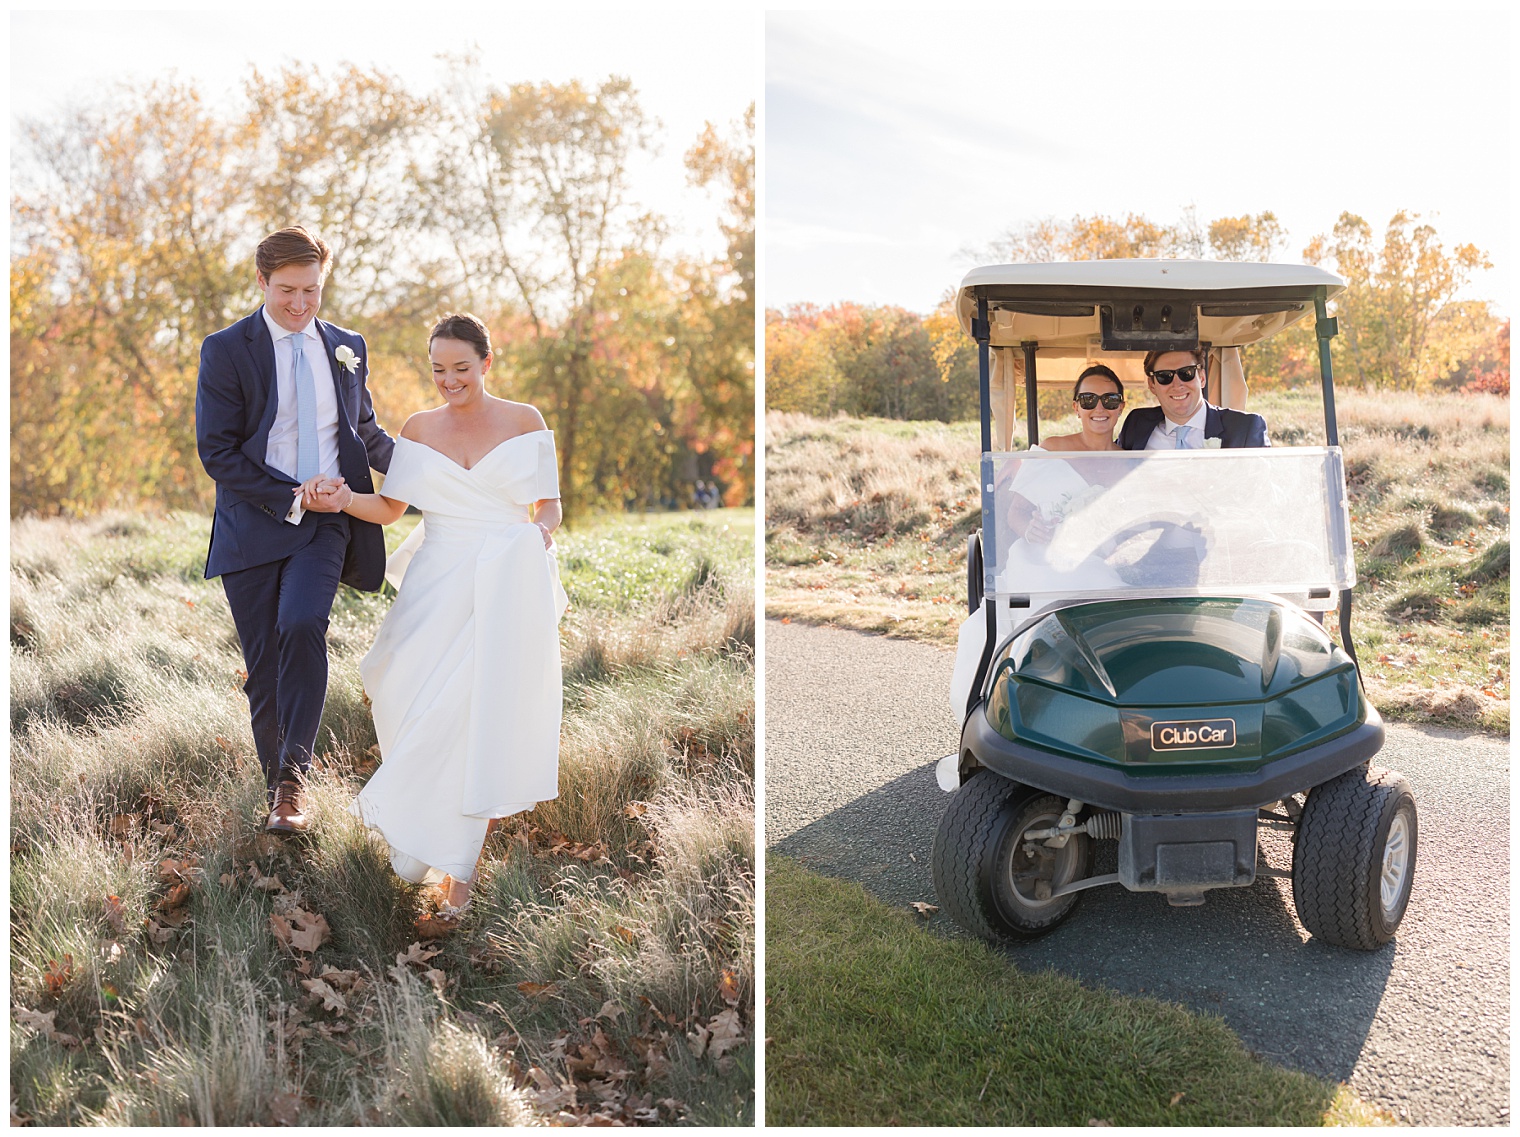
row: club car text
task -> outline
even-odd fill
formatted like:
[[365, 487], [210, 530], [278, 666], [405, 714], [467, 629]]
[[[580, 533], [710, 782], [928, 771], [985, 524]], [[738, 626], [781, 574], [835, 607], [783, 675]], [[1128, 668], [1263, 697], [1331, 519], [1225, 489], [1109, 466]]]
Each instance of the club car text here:
[[1153, 722], [1151, 728], [1152, 750], [1172, 750], [1234, 747], [1236, 740], [1236, 725], [1233, 719], [1166, 722]]

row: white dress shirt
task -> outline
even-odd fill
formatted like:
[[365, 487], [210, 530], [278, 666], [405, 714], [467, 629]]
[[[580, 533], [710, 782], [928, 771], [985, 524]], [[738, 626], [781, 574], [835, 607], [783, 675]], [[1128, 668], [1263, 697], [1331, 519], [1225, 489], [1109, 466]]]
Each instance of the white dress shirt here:
[[[319, 473], [334, 478], [339, 472], [337, 435], [338, 419], [337, 398], [326, 348], [313, 318], [301, 332], [291, 332], [277, 324], [264, 307], [261, 312], [273, 340], [276, 364], [276, 413], [267, 441], [265, 463], [271, 468], [295, 479], [298, 462], [298, 409], [293, 367], [292, 335], [304, 335], [303, 352], [314, 381]], [[295, 498], [293, 508], [284, 520], [298, 524], [303, 513], [299, 498]]]
[[[1176, 448], [1176, 431], [1179, 427], [1163, 414], [1160, 424], [1154, 428], [1145, 448], [1147, 450], [1171, 450]], [[1203, 449], [1207, 414], [1206, 401], [1185, 424], [1179, 424], [1192, 428], [1183, 449]]]

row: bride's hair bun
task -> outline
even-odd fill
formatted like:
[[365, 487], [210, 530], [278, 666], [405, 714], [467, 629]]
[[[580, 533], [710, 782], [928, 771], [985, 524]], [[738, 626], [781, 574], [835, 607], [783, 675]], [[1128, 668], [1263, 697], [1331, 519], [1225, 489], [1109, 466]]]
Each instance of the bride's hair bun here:
[[444, 338], [462, 341], [471, 345], [482, 360], [491, 353], [490, 334], [484, 323], [472, 314], [464, 313], [449, 313], [440, 318], [432, 328], [428, 341], [429, 347], [436, 338]]

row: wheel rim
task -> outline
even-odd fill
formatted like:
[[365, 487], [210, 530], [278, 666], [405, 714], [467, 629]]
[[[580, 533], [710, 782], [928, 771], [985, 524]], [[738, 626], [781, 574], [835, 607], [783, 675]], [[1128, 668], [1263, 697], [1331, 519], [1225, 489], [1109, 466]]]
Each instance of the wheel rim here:
[[1390, 826], [1384, 847], [1380, 875], [1380, 905], [1385, 921], [1393, 921], [1398, 915], [1408, 878], [1411, 852], [1410, 827], [1406, 813], [1401, 810], [1395, 816]]
[[1048, 859], [1026, 853], [1023, 834], [1031, 829], [1048, 828], [1057, 825], [1060, 815], [1057, 811], [1037, 815], [1029, 820], [1019, 832], [1007, 864], [1007, 887], [1020, 904], [1033, 909], [1041, 909], [1070, 900], [1069, 896], [1038, 899], [1035, 891], [1039, 880], [1047, 881], [1054, 890], [1074, 880], [1080, 864], [1079, 836], [1073, 836], [1062, 849], [1050, 850], [1054, 855]]

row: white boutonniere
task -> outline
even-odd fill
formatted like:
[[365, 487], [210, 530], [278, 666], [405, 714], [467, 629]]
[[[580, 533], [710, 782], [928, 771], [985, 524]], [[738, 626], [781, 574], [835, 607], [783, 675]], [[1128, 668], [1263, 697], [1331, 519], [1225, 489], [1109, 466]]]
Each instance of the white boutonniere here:
[[1203, 445], [1205, 449], [1217, 449], [1222, 447], [1222, 438], [1206, 438]]
[[356, 374], [359, 360], [355, 352], [346, 345], [340, 345], [334, 352], [335, 360], [350, 374]]

